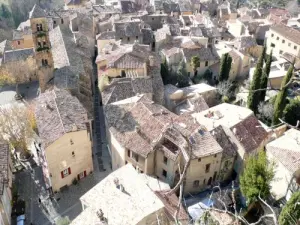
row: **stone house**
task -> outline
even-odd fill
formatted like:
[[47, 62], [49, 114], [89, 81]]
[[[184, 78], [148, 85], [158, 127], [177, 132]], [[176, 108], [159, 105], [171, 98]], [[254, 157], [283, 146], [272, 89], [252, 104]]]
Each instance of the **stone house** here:
[[[171, 225], [174, 221], [173, 217], [176, 211], [178, 203], [178, 199], [175, 194], [169, 195], [166, 193], [170, 190], [161, 190], [160, 187], [154, 187], [143, 180], [144, 174], [140, 174], [134, 169], [132, 165], [127, 165], [118, 169], [110, 174], [80, 198], [84, 210], [71, 222], [71, 225], [93, 224], [108, 221], [115, 225], [136, 225], [151, 224], [159, 222], [165, 225]], [[178, 221], [183, 225], [187, 225], [189, 218], [187, 213], [181, 204], [180, 210], [178, 212]], [[156, 183], [162, 183], [156, 179], [155, 179]]]
[[72, 184], [74, 179], [81, 180], [93, 171], [92, 150], [92, 144], [91, 146], [92, 137], [89, 120], [86, 111], [77, 98], [71, 95], [67, 90], [55, 89], [41, 94], [37, 100], [35, 111], [36, 120], [42, 144], [42, 148], [39, 154], [39, 159], [42, 166], [46, 186], [48, 191], [51, 193], [59, 191], [64, 187]]
[[12, 187], [12, 161], [10, 156], [10, 152], [9, 145], [6, 143], [1, 143], [0, 146], [0, 172], [1, 170], [0, 177], [0, 224], [7, 225], [13, 224], [11, 223], [12, 199], [12, 195], [11, 191]]
[[84, 47], [87, 45], [80, 46], [80, 37], [74, 35], [68, 27], [62, 26], [58, 26], [50, 31], [49, 36], [51, 44], [51, 49], [53, 61], [54, 86], [61, 89], [65, 89], [71, 91], [80, 101], [89, 113], [89, 118], [92, 114], [93, 107], [92, 102], [92, 89], [94, 82], [92, 76], [92, 57], [90, 54], [88, 47]]
[[59, 9], [57, 10], [53, 10], [48, 13], [48, 15], [52, 20], [53, 28], [57, 27], [55, 26], [59, 26], [63, 25], [66, 26], [70, 26], [72, 13], [70, 10]]
[[275, 177], [271, 184], [271, 192], [273, 196], [276, 200], [284, 199], [288, 201], [293, 193], [300, 190], [300, 161], [299, 163], [300, 155], [300, 131], [295, 129], [291, 129], [286, 131], [282, 136], [274, 140], [266, 145], [266, 153], [270, 161], [275, 163]]
[[244, 36], [237, 37], [234, 41], [234, 46], [237, 50], [241, 52], [249, 55], [255, 58], [259, 58], [261, 55], [263, 48], [263, 46], [258, 45], [254, 37], [252, 36], [246, 35], [242, 35]]
[[186, 180], [184, 184], [184, 192], [198, 192], [211, 186], [217, 179], [221, 163], [222, 153], [222, 149], [212, 135], [201, 126], [194, 123], [190, 117], [186, 116], [178, 116], [172, 113], [162, 106], [155, 104], [149, 100], [145, 99], [138, 99], [135, 101], [129, 99], [125, 101], [116, 102], [105, 106], [107, 134], [109, 141], [109, 147], [112, 157], [112, 164], [114, 170], [128, 163], [132, 164], [136, 169], [142, 173], [155, 176], [173, 186], [175, 185], [179, 178], [179, 173], [178, 166], [181, 166], [181, 172], [186, 162], [190, 162], [186, 175]]
[[300, 43], [299, 39], [300, 31], [297, 30], [286, 26], [281, 24], [278, 24], [271, 26], [269, 31], [266, 34], [267, 42], [266, 40], [267, 53], [269, 54], [272, 49], [274, 57], [279, 57], [283, 55], [284, 53], [288, 53], [295, 56], [300, 57]]
[[243, 163], [249, 155], [254, 154], [260, 149], [264, 147], [268, 140], [268, 134], [254, 115], [252, 111], [246, 108], [226, 103], [222, 104], [218, 105], [201, 112], [192, 114], [192, 116], [196, 119], [198, 123], [206, 127], [208, 131], [212, 132], [216, 128], [221, 125], [223, 129], [226, 134], [230, 139], [233, 144], [237, 146], [237, 157], [234, 165], [234, 169], [238, 175], [242, 171], [243, 167]]
[[33, 41], [31, 28], [29, 27], [25, 27], [24, 30], [13, 30], [13, 36], [11, 44], [13, 49], [22, 49], [33, 48], [34, 46]]

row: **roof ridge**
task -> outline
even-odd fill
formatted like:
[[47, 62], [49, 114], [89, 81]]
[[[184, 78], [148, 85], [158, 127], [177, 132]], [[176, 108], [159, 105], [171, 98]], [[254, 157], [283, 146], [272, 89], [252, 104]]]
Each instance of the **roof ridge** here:
[[64, 125], [61, 117], [60, 112], [57, 105], [57, 100], [56, 102], [57, 97], [55, 92], [53, 89], [52, 91], [55, 97], [54, 100], [56, 109], [58, 113], [59, 118], [63, 129], [64, 133], [66, 133]]

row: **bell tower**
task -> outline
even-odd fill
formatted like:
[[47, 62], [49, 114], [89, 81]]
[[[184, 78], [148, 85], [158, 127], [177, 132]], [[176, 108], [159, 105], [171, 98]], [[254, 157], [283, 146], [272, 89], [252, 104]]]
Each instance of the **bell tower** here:
[[53, 77], [54, 66], [53, 61], [50, 42], [49, 37], [49, 30], [46, 12], [36, 4], [33, 8], [29, 15], [32, 32], [33, 42], [34, 42], [35, 54], [37, 69], [37, 73], [39, 81], [39, 85], [42, 93], [46, 91], [48, 83]]

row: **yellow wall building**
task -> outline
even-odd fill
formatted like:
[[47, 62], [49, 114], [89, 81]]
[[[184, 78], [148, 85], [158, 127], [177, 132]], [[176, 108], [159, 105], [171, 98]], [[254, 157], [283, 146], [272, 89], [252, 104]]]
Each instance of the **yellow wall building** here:
[[59, 191], [62, 187], [70, 185], [74, 179], [81, 180], [93, 171], [92, 152], [92, 145], [91, 147], [92, 136], [89, 129], [89, 123], [86, 111], [80, 103], [78, 99], [65, 90], [54, 89], [54, 90], [46, 92], [39, 97], [37, 107], [35, 112], [39, 133], [42, 140], [42, 145], [43, 147], [40, 159], [43, 166], [43, 170], [47, 187], [51, 191]]

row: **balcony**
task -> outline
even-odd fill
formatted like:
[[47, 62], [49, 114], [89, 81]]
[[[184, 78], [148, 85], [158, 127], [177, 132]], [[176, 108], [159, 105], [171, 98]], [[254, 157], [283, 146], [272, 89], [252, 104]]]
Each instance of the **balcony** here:
[[42, 46], [39, 47], [35, 50], [38, 52], [44, 51], [48, 51], [50, 48], [47, 46], [40, 47]]

